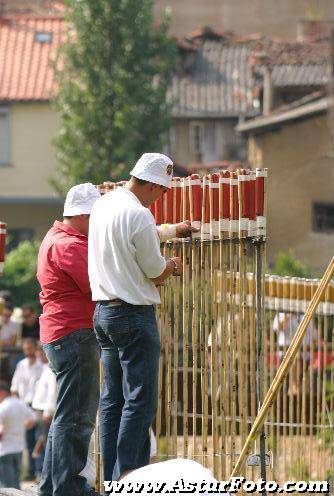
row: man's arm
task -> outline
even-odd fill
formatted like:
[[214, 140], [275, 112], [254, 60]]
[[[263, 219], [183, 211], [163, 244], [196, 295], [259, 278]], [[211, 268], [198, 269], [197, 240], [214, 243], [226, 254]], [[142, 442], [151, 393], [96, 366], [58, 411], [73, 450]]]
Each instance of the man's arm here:
[[200, 230], [192, 226], [190, 221], [186, 220], [186, 221], [176, 224], [163, 224], [157, 227], [158, 233], [160, 240], [160, 242], [164, 242], [176, 238], [183, 238], [190, 237], [192, 233], [198, 232]]
[[150, 279], [156, 284], [161, 284], [166, 279], [175, 271], [176, 276], [176, 271], [179, 267], [181, 262], [180, 260], [174, 263], [172, 259], [165, 260], [160, 251], [160, 244], [155, 225], [154, 224], [150, 224], [134, 236], [134, 243], [136, 250], [136, 256], [138, 264], [148, 279]]

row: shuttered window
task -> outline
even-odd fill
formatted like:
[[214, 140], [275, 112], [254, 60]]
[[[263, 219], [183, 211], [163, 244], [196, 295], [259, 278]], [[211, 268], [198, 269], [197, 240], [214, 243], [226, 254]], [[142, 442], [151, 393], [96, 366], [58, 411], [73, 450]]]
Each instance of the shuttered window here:
[[9, 120], [10, 115], [9, 112], [9, 108], [0, 107], [0, 165], [8, 165], [10, 161], [10, 151]]

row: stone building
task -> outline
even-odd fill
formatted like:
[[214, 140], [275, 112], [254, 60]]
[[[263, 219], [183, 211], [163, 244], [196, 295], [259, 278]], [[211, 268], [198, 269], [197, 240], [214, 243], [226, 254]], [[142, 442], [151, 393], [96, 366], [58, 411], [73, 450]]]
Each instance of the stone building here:
[[333, 102], [328, 98], [313, 99], [310, 97], [308, 102], [299, 102], [272, 113], [268, 116], [263, 116], [253, 119], [238, 126], [239, 132], [248, 137], [249, 163], [254, 167], [267, 167], [269, 172], [268, 189], [268, 260], [271, 264], [279, 251], [293, 250], [298, 258], [307, 264], [315, 275], [321, 275], [333, 255], [334, 237], [334, 154], [332, 129], [333, 123]]

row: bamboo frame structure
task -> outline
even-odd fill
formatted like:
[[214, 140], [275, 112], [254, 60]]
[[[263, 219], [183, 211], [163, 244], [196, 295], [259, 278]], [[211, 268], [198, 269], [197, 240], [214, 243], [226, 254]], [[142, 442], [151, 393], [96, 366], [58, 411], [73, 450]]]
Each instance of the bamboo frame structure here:
[[[318, 281], [265, 275], [265, 243], [266, 171], [225, 170], [200, 178], [196, 174], [184, 179], [174, 178], [172, 188], [163, 201], [151, 207], [157, 224], [177, 223], [187, 219], [201, 231], [187, 240], [169, 240], [163, 247], [164, 256], [182, 256], [184, 273], [161, 287], [161, 305], [158, 309], [162, 347], [159, 377], [159, 404], [155, 427], [158, 440], [158, 459], [189, 457], [212, 469], [216, 478], [223, 479], [238, 472], [253, 479], [260, 476], [260, 466], [249, 465], [247, 454], [252, 442], [256, 441], [256, 455], [260, 445], [254, 426], [258, 426], [259, 411], [266, 436], [265, 453], [269, 453], [274, 478], [279, 481], [291, 477], [305, 479], [308, 474], [322, 479], [333, 464], [327, 460], [329, 450], [321, 434], [332, 435], [328, 426], [334, 406], [334, 395], [327, 397], [326, 383], [334, 377], [334, 334], [330, 328], [330, 315], [334, 314], [334, 287], [331, 282], [321, 299], [317, 312], [310, 315], [307, 306], [322, 284]], [[264, 400], [258, 397], [256, 371], [263, 382]], [[261, 447], [262, 472], [271, 470], [264, 465], [264, 451]], [[306, 337], [297, 345], [301, 325]], [[257, 242], [262, 251], [260, 259], [256, 258]], [[305, 327], [305, 315], [311, 320]], [[107, 191], [115, 187], [108, 182]]]

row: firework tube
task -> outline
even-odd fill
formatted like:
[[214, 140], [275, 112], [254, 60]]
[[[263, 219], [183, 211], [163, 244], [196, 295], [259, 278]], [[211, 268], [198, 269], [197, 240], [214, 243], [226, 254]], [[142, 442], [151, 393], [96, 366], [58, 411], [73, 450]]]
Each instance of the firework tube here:
[[220, 217], [219, 221], [220, 223], [220, 230], [222, 238], [226, 238], [229, 236], [230, 228], [230, 171], [221, 171], [220, 174], [219, 181], [221, 184], [220, 210]]
[[[193, 219], [191, 219], [191, 223], [193, 227], [200, 229], [201, 227], [201, 221], [202, 199], [202, 183], [199, 174], [192, 174], [189, 181], [191, 190], [192, 201]], [[200, 231], [192, 234], [193, 239], [200, 238]], [[190, 194], [190, 189], [189, 192], [189, 202], [191, 201]]]
[[264, 211], [265, 205], [265, 179], [267, 176], [267, 169], [256, 169], [256, 174], [255, 197], [255, 202], [257, 233], [258, 236], [265, 236], [266, 232], [266, 220]]

